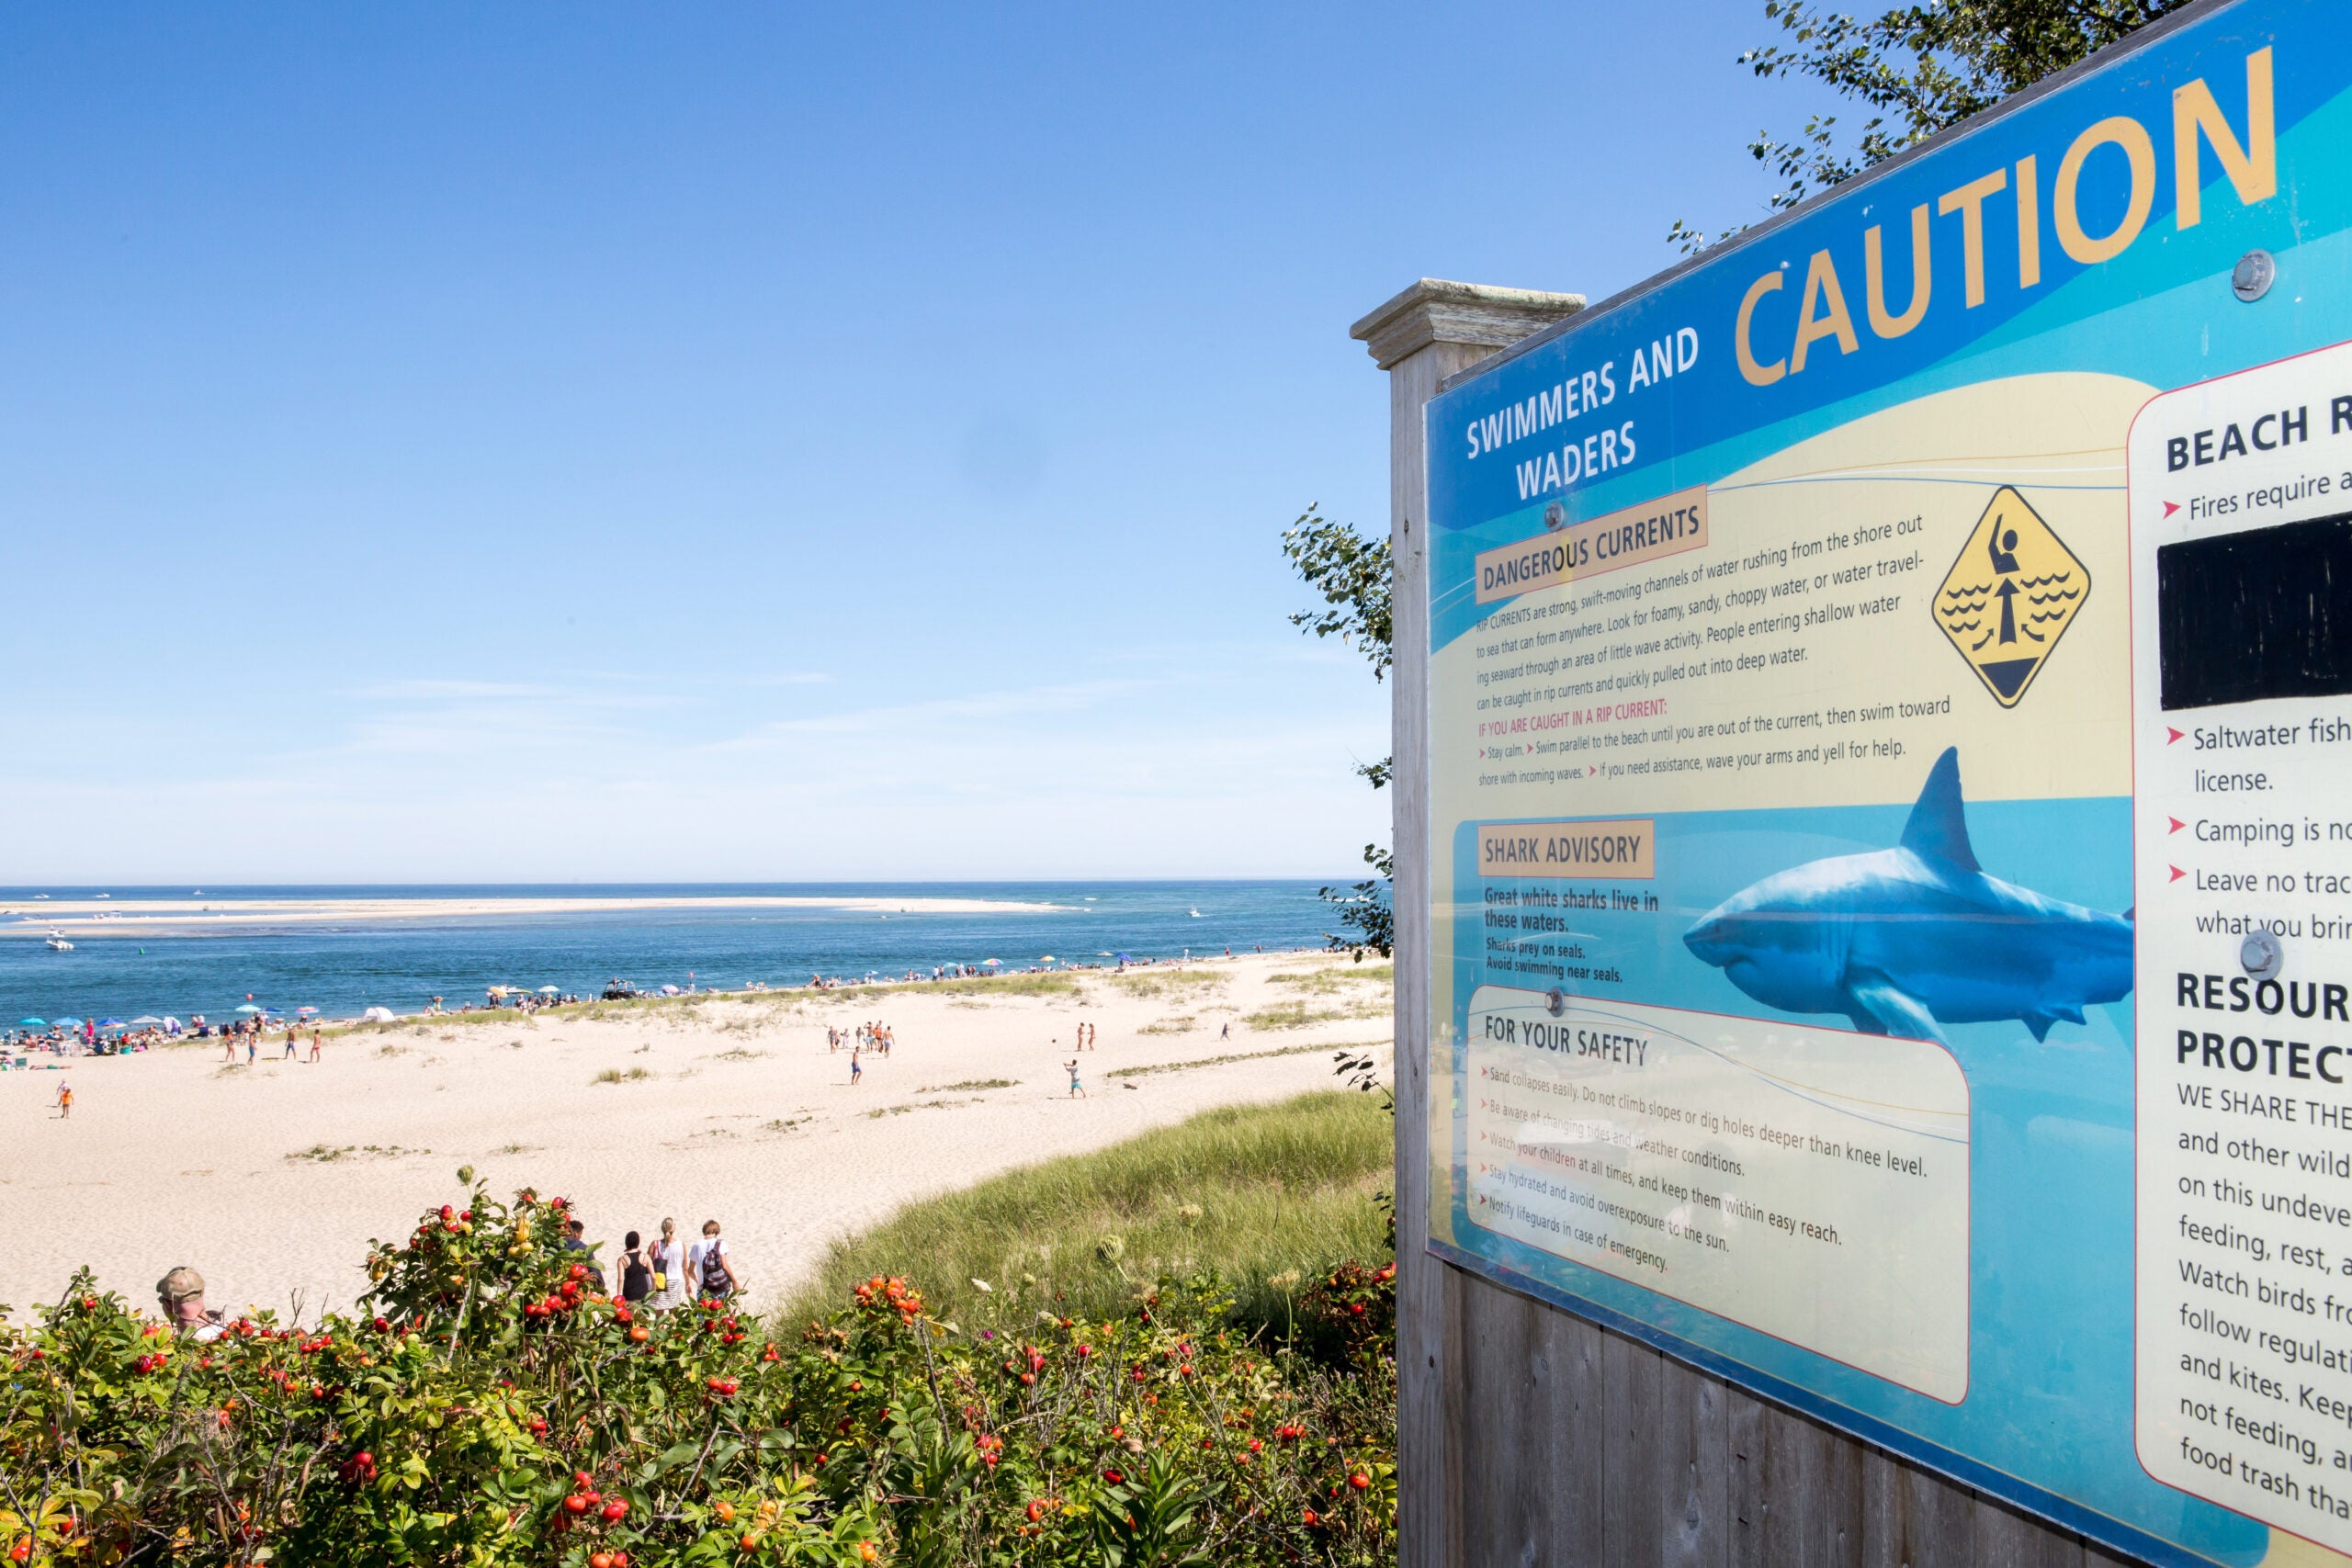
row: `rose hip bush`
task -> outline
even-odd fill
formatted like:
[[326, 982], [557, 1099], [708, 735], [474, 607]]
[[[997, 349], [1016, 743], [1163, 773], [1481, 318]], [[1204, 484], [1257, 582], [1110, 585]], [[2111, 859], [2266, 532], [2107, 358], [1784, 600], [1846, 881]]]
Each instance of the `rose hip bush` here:
[[1318, 1286], [1313, 1314], [1340, 1355], [1323, 1360], [1237, 1333], [1216, 1280], [1163, 1280], [1121, 1319], [1085, 1322], [1041, 1314], [1020, 1335], [965, 1330], [929, 1313], [914, 1281], [876, 1276], [829, 1320], [786, 1328], [714, 1301], [654, 1314], [597, 1294], [581, 1254], [562, 1249], [565, 1201], [524, 1191], [508, 1207], [477, 1185], [464, 1201], [428, 1212], [405, 1241], [370, 1247], [371, 1289], [356, 1314], [311, 1327], [239, 1317], [209, 1341], [177, 1334], [94, 1288], [86, 1273], [32, 1327], [0, 1331], [0, 1545], [12, 1563], [560, 1565], [563, 1568], [796, 1564], [1033, 1565], [1372, 1564], [1395, 1556], [1393, 1269], [1349, 1266]]

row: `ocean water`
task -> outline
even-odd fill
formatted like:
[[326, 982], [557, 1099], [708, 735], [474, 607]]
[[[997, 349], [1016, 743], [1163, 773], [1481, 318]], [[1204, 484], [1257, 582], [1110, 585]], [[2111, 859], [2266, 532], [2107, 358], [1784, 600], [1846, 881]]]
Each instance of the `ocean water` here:
[[[224, 1018], [242, 1002], [347, 1018], [372, 1005], [415, 1012], [439, 994], [449, 1007], [481, 999], [491, 984], [594, 994], [616, 976], [647, 987], [805, 984], [814, 973], [848, 979], [1000, 958], [1007, 970], [1034, 965], [1042, 956], [1096, 963], [1105, 952], [1141, 958], [1319, 946], [1336, 920], [1311, 880], [1182, 882], [208, 887], [198, 898], [188, 886], [0, 888], [0, 906], [22, 911], [39, 892], [61, 901], [107, 892], [116, 900], [163, 899], [220, 909], [255, 899], [699, 898], [707, 906], [228, 926], [158, 936], [71, 929], [72, 953], [49, 951], [42, 923], [0, 919], [0, 1029], [26, 1017], [130, 1019], [142, 1015]], [[1045, 908], [978, 913], [882, 913], [819, 908], [743, 909], [719, 900], [745, 897], [1012, 900]]]

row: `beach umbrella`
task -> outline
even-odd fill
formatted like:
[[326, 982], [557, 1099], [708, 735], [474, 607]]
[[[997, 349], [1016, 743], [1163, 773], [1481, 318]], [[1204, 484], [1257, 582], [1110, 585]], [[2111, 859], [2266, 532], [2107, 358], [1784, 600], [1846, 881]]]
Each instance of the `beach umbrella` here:
[[117, 1027], [124, 1027], [124, 1021], [110, 1018], [100, 1021], [99, 1027], [110, 1028]]
[[19, 1027], [45, 1027], [49, 1024], [47, 1020], [35, 1017], [29, 1017], [19, 1020]]
[[997, 966], [1001, 964], [1002, 961], [993, 957], [987, 960], [983, 961], [985, 966]]
[[133, 1026], [163, 1025], [166, 1020], [151, 1015], [143, 1015], [131, 1021]]
[[85, 1021], [76, 1018], [67, 1017], [53, 1021], [54, 1026], [67, 1028], [77, 1027]]
[[296, 1010], [298, 1016], [307, 1017], [315, 1015], [320, 1011], [317, 1008], [303, 1005]]
[[1120, 952], [1115, 956], [1117, 962], [1124, 963], [1132, 963], [1133, 961], [1130, 954], [1125, 952]]
[[539, 987], [539, 993], [545, 995], [554, 995], [560, 994], [558, 987], [550, 985]]
[[1045, 962], [1048, 963], [1057, 961], [1055, 955], [1048, 954], [1041, 956], [1040, 962]]
[[233, 1010], [243, 1014], [257, 1014], [266, 1010], [256, 1005], [250, 1003], [238, 1005]]

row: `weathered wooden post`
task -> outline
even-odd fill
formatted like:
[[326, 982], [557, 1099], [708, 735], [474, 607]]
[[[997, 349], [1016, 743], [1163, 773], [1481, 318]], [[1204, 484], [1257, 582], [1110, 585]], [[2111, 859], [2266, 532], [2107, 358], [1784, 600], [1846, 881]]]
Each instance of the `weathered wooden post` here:
[[1584, 297], [1421, 278], [1355, 323], [1351, 331], [1391, 379], [1391, 543], [1395, 570], [1393, 637], [1394, 842], [1399, 850], [1393, 900], [1396, 921], [1396, 1047], [1399, 1429], [1407, 1458], [1399, 1473], [1401, 1561], [1409, 1568], [1454, 1561], [1450, 1497], [1440, 1467], [1446, 1368], [1444, 1294], [1448, 1269], [1428, 1254], [1429, 992], [1428, 866], [1418, 847], [1428, 836], [1426, 664], [1409, 651], [1428, 646], [1428, 582], [1422, 541], [1426, 521], [1423, 408], [1444, 378], [1584, 307]]

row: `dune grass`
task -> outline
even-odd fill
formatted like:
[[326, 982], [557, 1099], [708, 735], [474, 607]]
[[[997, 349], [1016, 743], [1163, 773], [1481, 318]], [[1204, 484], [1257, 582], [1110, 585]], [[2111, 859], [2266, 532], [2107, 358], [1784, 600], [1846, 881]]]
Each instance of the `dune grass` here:
[[873, 1230], [838, 1242], [791, 1302], [788, 1318], [817, 1316], [873, 1274], [908, 1275], [941, 1315], [968, 1327], [1019, 1328], [1043, 1308], [1079, 1316], [1121, 1314], [1161, 1274], [1215, 1268], [1236, 1290], [1238, 1322], [1281, 1330], [1299, 1278], [1342, 1258], [1372, 1259], [1387, 1254], [1384, 1218], [1373, 1197], [1392, 1180], [1393, 1121], [1370, 1096], [1317, 1092], [1273, 1104], [1217, 1110], [1103, 1149], [1011, 1172], [959, 1192], [908, 1206]]

